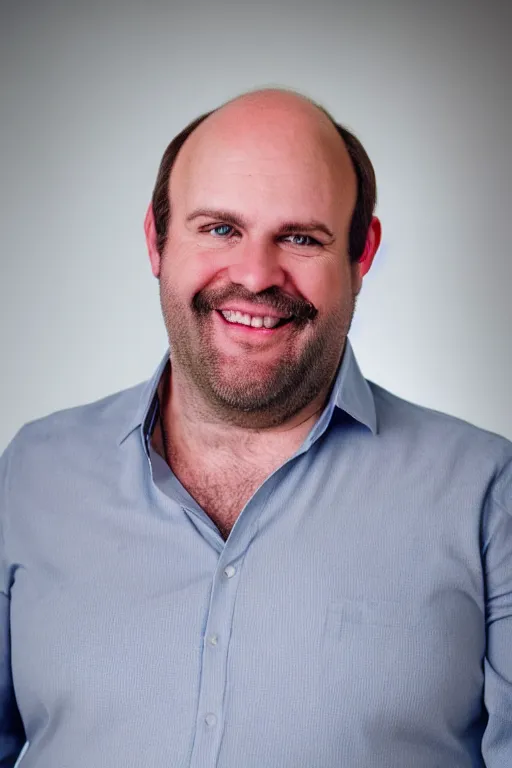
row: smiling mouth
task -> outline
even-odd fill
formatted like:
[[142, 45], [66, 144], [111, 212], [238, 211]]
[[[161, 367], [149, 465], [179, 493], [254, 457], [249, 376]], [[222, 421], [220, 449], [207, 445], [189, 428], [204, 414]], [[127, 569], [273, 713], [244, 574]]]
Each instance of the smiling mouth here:
[[269, 316], [252, 316], [238, 312], [217, 310], [217, 313], [224, 322], [228, 325], [245, 330], [250, 331], [268, 334], [290, 323], [295, 319], [293, 315], [287, 318], [280, 318]]

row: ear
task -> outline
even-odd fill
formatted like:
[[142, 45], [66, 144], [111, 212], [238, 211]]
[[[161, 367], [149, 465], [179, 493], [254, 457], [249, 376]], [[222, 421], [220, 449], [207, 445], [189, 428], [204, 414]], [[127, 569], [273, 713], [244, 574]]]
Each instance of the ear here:
[[152, 271], [154, 277], [159, 278], [160, 272], [161, 258], [157, 248], [157, 239], [153, 208], [150, 202], [144, 220], [144, 227], [146, 243]]
[[362, 285], [362, 279], [368, 272], [372, 266], [373, 260], [380, 245], [382, 232], [380, 220], [374, 216], [371, 221], [369, 226], [364, 249], [362, 254], [358, 261], [353, 264], [353, 268], [355, 273], [354, 278], [356, 282], [356, 294], [358, 294]]

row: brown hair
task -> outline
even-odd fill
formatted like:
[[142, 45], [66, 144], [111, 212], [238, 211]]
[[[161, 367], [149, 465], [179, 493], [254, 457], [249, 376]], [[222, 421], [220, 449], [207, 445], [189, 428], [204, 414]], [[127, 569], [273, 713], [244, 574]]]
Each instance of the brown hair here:
[[[338, 132], [345, 144], [352, 162], [357, 179], [357, 196], [350, 227], [349, 238], [349, 255], [352, 262], [358, 261], [363, 253], [368, 230], [376, 204], [376, 181], [374, 169], [369, 157], [360, 141], [346, 128], [336, 122], [326, 109], [312, 102], [326, 115]], [[157, 248], [160, 254], [166, 244], [168, 226], [170, 217], [169, 181], [172, 168], [179, 151], [188, 137], [203, 121], [217, 110], [212, 110], [193, 120], [171, 141], [165, 151], [160, 164], [152, 197], [152, 203], [157, 239]]]

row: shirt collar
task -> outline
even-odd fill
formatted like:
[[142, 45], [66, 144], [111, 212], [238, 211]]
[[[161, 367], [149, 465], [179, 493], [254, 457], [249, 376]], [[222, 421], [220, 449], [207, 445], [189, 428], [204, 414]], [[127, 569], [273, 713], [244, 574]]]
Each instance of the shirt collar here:
[[339, 369], [326, 411], [333, 404], [359, 422], [368, 427], [373, 434], [377, 434], [377, 416], [373, 394], [368, 382], [364, 377], [359, 367], [350, 341], [347, 337], [341, 365]]
[[128, 418], [118, 436], [118, 444], [120, 444], [137, 428], [144, 424], [144, 434], [147, 434], [150, 424], [154, 420], [158, 402], [156, 394], [161, 378], [166, 366], [170, 359], [170, 349], [168, 348], [151, 378], [147, 381], [140, 385], [141, 389], [139, 398], [136, 402], [136, 407], [134, 412], [129, 414]]
[[[347, 337], [342, 359], [329, 400], [321, 417], [321, 421], [324, 426], [330, 420], [335, 407], [340, 409], [354, 419], [367, 427], [373, 434], [377, 434], [377, 418], [373, 394], [368, 382], [362, 375], [350, 342]], [[135, 411], [123, 426], [118, 438], [118, 443], [121, 444], [131, 432], [144, 424], [144, 435], [150, 434], [157, 407], [156, 393], [163, 373], [170, 358], [170, 350], [167, 349], [152, 377], [142, 385], [140, 397]]]

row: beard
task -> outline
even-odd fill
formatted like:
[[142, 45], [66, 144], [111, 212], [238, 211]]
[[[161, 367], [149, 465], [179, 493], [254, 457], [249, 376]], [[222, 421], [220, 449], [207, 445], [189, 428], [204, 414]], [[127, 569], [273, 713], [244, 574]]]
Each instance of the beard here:
[[[236, 283], [222, 289], [204, 290], [195, 295], [190, 307], [186, 306], [166, 283], [160, 279], [160, 301], [171, 352], [171, 365], [200, 396], [203, 401], [216, 416], [235, 426], [257, 429], [269, 428], [283, 424], [305, 408], [324, 391], [326, 399], [337, 371], [355, 310], [357, 296], [352, 294], [345, 296], [338, 306], [324, 317], [320, 317], [316, 309], [308, 302], [290, 297], [273, 287], [254, 295]], [[248, 344], [248, 357], [246, 361], [241, 354], [232, 359], [216, 346], [213, 339], [212, 317], [217, 307], [221, 306], [229, 299], [240, 299], [255, 304], [262, 303], [280, 312], [293, 315], [286, 339], [280, 342], [284, 351], [272, 363], [260, 361], [250, 353], [255, 348]]]

